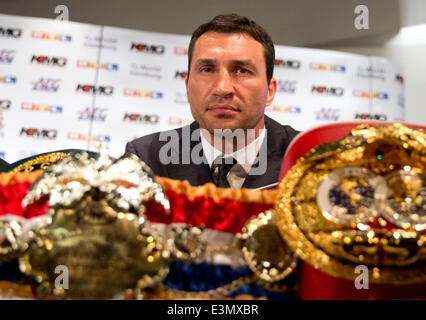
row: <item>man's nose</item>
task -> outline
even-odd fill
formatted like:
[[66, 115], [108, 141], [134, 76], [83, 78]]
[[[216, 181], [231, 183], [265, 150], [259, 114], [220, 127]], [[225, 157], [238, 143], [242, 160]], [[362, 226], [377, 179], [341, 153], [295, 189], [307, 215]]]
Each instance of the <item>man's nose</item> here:
[[217, 75], [217, 80], [215, 85], [213, 94], [214, 94], [221, 97], [229, 97], [233, 95], [234, 91], [234, 85], [233, 81], [232, 76], [227, 70], [221, 70]]

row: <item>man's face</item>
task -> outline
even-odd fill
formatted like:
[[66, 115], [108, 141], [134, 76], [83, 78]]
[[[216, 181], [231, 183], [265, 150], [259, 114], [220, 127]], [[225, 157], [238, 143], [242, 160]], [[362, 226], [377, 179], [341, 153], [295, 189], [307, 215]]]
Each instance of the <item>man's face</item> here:
[[228, 34], [212, 32], [207, 32], [198, 39], [194, 48], [190, 69], [189, 76], [186, 80], [187, 95], [193, 116], [200, 126], [212, 133], [214, 129], [234, 129], [264, 128], [264, 107], [272, 103], [276, 90], [276, 80], [272, 77], [269, 86], [267, 82], [265, 61], [262, 44], [245, 34]]

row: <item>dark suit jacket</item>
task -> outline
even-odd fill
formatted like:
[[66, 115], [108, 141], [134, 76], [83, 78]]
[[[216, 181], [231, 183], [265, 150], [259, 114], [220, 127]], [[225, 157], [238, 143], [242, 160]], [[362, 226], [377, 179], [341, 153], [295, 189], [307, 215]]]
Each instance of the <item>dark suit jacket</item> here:
[[7, 162], [0, 158], [0, 168], [3, 167], [7, 166], [9, 164]]
[[[213, 182], [209, 165], [206, 160], [200, 164], [194, 164], [191, 158], [191, 163], [187, 164], [182, 164], [182, 154], [193, 150], [196, 145], [200, 148], [201, 141], [199, 135], [195, 137], [195, 141], [191, 141], [188, 150], [182, 152], [182, 137], [183, 127], [178, 129], [162, 132], [170, 135], [174, 134], [179, 140], [179, 151], [174, 149], [173, 156], [178, 164], [171, 163], [166, 165], [162, 164], [159, 159], [160, 150], [168, 141], [159, 141], [160, 132], [158, 132], [136, 139], [126, 144], [126, 151], [135, 154], [151, 168], [156, 175], [179, 180], [188, 180], [192, 186], [198, 186], [209, 182]], [[245, 188], [257, 188], [278, 182], [279, 173], [283, 157], [288, 146], [291, 141], [299, 132], [287, 125], [282, 125], [265, 115], [265, 127], [267, 130], [267, 144], [263, 143], [261, 148], [267, 148], [267, 169], [264, 175], [254, 175], [248, 174], [242, 187]], [[199, 129], [199, 125], [196, 121], [184, 128], [190, 131], [192, 139], [194, 130]], [[202, 156], [202, 147], [200, 153]]]

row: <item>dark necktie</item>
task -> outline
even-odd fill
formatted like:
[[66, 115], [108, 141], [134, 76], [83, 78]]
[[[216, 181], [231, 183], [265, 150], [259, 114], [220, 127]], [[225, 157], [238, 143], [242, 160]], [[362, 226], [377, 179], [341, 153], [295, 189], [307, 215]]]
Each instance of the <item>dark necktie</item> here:
[[229, 181], [228, 183], [227, 176], [228, 174], [231, 169], [237, 162], [233, 157], [229, 157], [225, 158], [221, 156], [218, 156], [214, 161], [211, 168], [212, 177], [213, 181], [217, 187], [224, 188], [229, 188], [230, 186]]

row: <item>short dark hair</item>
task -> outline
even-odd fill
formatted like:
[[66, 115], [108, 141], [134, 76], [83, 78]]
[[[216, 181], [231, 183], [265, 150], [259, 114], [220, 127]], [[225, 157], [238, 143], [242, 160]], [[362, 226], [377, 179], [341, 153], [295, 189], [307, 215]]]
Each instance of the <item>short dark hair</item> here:
[[271, 38], [267, 32], [263, 28], [253, 21], [237, 14], [225, 14], [216, 16], [210, 21], [201, 25], [193, 32], [188, 49], [188, 77], [189, 75], [191, 62], [194, 48], [196, 42], [201, 35], [207, 32], [230, 33], [238, 33], [247, 34], [262, 44], [264, 50], [264, 54], [266, 69], [267, 82], [269, 84], [273, 75], [275, 60], [275, 52], [273, 43]]

